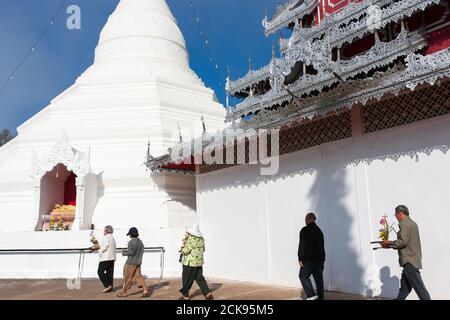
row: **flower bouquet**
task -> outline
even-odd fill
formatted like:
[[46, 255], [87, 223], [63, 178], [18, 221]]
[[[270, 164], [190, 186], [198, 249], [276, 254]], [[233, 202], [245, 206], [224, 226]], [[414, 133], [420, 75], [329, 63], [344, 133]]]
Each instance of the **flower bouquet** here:
[[[371, 242], [371, 244], [380, 244], [384, 242], [389, 240], [389, 233], [391, 228], [389, 226], [387, 218], [387, 216], [386, 214], [381, 218], [380, 223], [382, 227], [383, 228], [379, 229], [379, 239], [381, 240]], [[381, 249], [381, 247], [376, 247], [378, 248], [374, 248], [373, 250]]]
[[386, 214], [384, 215], [380, 221], [381, 226], [382, 224], [382, 229], [379, 230], [379, 238], [382, 240], [380, 241], [385, 241], [389, 240], [389, 227]]
[[93, 245], [91, 248], [92, 251], [95, 251], [100, 249], [100, 246], [98, 241], [95, 236], [93, 230], [90, 234], [90, 240]]

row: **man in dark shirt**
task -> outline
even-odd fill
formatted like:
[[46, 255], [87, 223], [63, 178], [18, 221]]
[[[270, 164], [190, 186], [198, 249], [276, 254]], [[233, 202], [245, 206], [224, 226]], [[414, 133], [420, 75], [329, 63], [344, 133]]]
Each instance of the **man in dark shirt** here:
[[[304, 290], [307, 296], [307, 300], [323, 300], [324, 298], [323, 274], [325, 257], [324, 241], [324, 237], [322, 232], [315, 222], [316, 221], [316, 217], [314, 213], [308, 213], [305, 218], [306, 227], [302, 228], [300, 235], [300, 239], [298, 251], [298, 258], [300, 266], [300, 270], [299, 277]], [[310, 279], [311, 275], [313, 276], [317, 290], [317, 295], [315, 294], [312, 283]]]

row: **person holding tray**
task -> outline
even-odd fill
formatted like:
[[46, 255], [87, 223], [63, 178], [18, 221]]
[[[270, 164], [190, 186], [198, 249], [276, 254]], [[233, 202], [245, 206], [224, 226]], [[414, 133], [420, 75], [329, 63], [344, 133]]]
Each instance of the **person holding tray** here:
[[421, 244], [418, 225], [410, 217], [409, 211], [407, 207], [402, 204], [395, 209], [395, 216], [399, 222], [399, 226], [400, 230], [397, 234], [397, 241], [389, 241], [387, 240], [380, 242], [383, 248], [390, 248], [398, 250], [399, 259], [399, 263], [403, 270], [401, 280], [401, 286], [396, 300], [405, 300], [413, 288], [421, 300], [432, 300], [421, 278], [420, 269], [422, 269], [422, 259]]

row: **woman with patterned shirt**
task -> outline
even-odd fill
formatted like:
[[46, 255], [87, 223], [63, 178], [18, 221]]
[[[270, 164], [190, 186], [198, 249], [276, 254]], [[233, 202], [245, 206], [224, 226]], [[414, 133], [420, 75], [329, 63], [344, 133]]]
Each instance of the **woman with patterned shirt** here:
[[212, 294], [203, 275], [203, 268], [204, 260], [203, 256], [205, 249], [205, 242], [202, 234], [199, 229], [199, 225], [194, 225], [194, 226], [186, 228], [186, 233], [181, 250], [181, 262], [183, 266], [182, 281], [183, 288], [180, 291], [182, 295], [179, 300], [189, 300], [190, 298], [189, 293], [194, 281], [197, 283], [206, 299], [209, 300], [215, 299]]

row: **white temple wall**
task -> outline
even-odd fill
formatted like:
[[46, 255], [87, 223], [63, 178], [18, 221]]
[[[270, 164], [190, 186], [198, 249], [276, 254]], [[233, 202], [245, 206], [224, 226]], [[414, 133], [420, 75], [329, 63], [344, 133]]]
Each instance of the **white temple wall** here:
[[18, 148], [15, 139], [0, 148], [0, 164], [6, 164], [0, 166], [0, 212], [1, 216], [0, 220], [0, 232], [22, 230], [26, 226], [29, 230], [33, 230], [37, 222], [37, 217], [34, 210], [35, 202], [35, 183], [30, 176], [30, 170], [24, 170], [22, 165], [28, 161], [29, 167], [31, 164], [31, 150], [28, 149], [29, 154], [22, 148]]
[[[450, 280], [446, 267], [450, 262], [450, 256], [446, 253], [450, 243], [450, 236], [447, 229], [450, 222], [448, 214], [450, 187], [450, 153], [446, 152], [450, 139], [450, 117], [443, 117], [324, 145], [280, 157], [280, 174], [265, 181], [257, 181], [259, 171], [257, 167], [237, 167], [198, 176], [198, 209], [200, 221], [206, 237], [207, 250], [205, 272], [206, 276], [300, 287], [297, 257], [298, 233], [304, 225], [304, 215], [312, 210], [318, 214], [318, 223], [325, 234], [327, 259], [324, 275], [326, 288], [345, 292], [381, 295], [385, 297], [396, 297], [401, 275], [397, 252], [384, 250], [373, 251], [369, 241], [377, 240], [381, 217], [386, 213], [398, 231], [398, 226], [393, 213], [397, 205], [404, 204], [409, 207], [413, 219], [418, 223], [421, 233], [423, 256], [423, 279], [433, 299], [450, 299], [447, 284]], [[396, 235], [392, 233], [390, 238], [395, 239]], [[411, 299], [417, 298], [412, 292]]]
[[[268, 282], [269, 266], [268, 254], [267, 225], [265, 211], [266, 205], [263, 190], [260, 186], [248, 187], [238, 186], [240, 187], [227, 189], [227, 191], [199, 193], [197, 197], [197, 208], [199, 215], [201, 229], [204, 234], [206, 241], [204, 273], [211, 276], [242, 281]], [[201, 176], [197, 182], [204, 183], [199, 190], [204, 190], [210, 182], [227, 184], [232, 179], [241, 179], [245, 181], [247, 177], [252, 176], [251, 170], [243, 170], [239, 169], [227, 174], [227, 170], [222, 171], [211, 180]]]
[[[450, 277], [447, 267], [450, 263], [450, 256], [447, 251], [450, 246], [450, 234], [448, 230], [450, 219], [448, 212], [450, 205], [450, 152], [444, 153], [440, 149], [447, 150], [450, 139], [450, 117], [444, 117], [439, 120], [430, 121], [420, 126], [410, 126], [392, 133], [389, 137], [389, 145], [385, 147], [387, 137], [379, 135], [372, 140], [371, 149], [378, 151], [383, 150], [387, 153], [392, 153], [396, 150], [410, 154], [397, 160], [376, 161], [367, 167], [368, 181], [368, 187], [371, 195], [370, 210], [372, 216], [373, 236], [377, 236], [378, 230], [379, 216], [386, 213], [391, 217], [390, 221], [394, 223], [393, 208], [398, 204], [405, 204], [409, 207], [411, 216], [418, 224], [420, 231], [424, 268], [421, 272], [424, 282], [432, 297], [436, 299], [450, 299], [450, 295], [447, 284], [450, 283]], [[401, 271], [398, 265], [396, 253], [387, 251], [376, 251], [374, 255], [375, 261], [378, 266], [383, 267], [382, 274], [386, 282], [385, 291], [390, 294], [390, 288], [400, 279]], [[413, 153], [408, 150], [424, 150], [425, 152]]]

